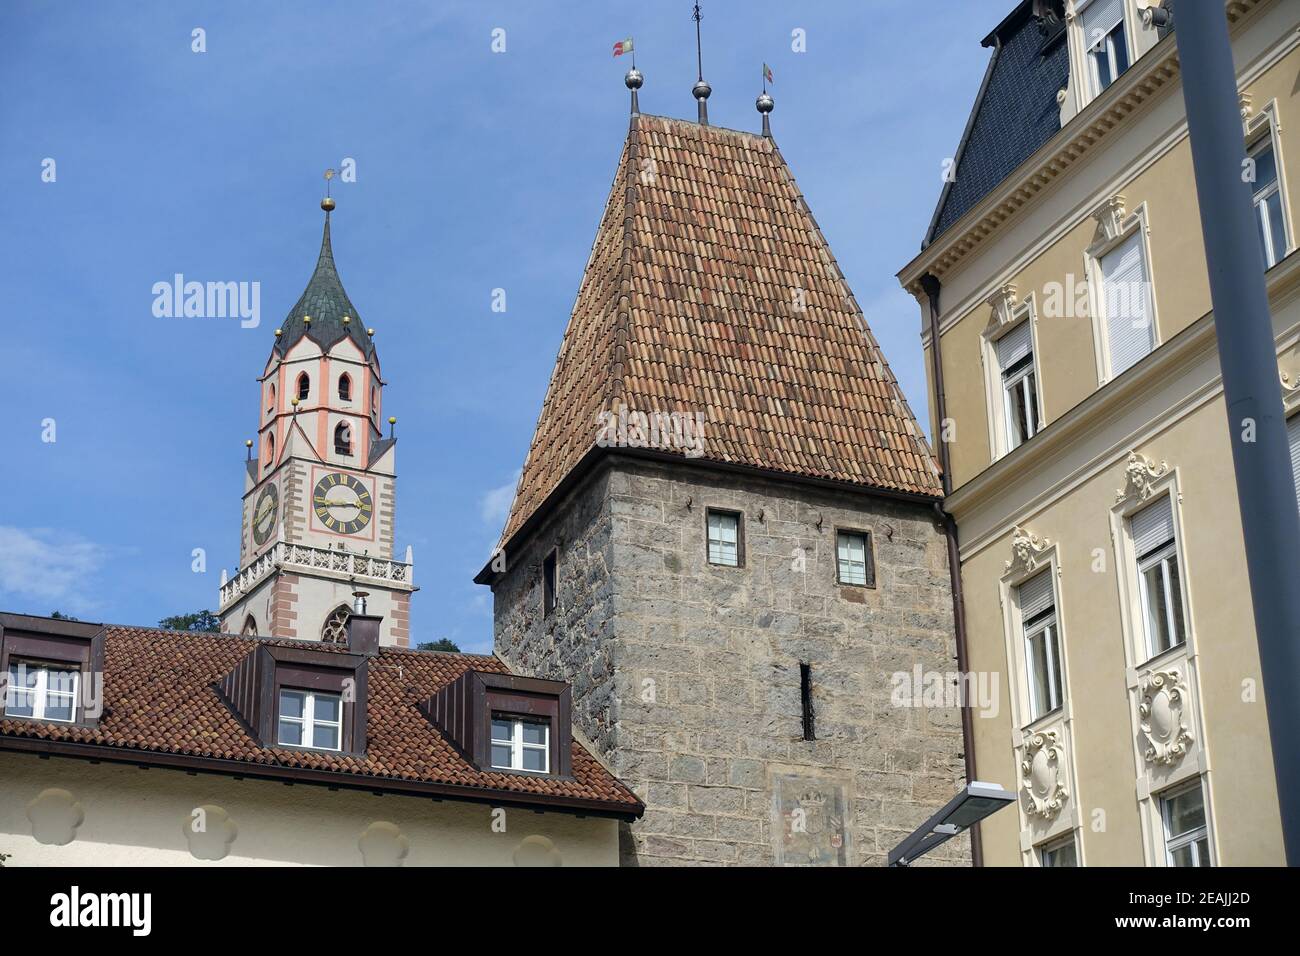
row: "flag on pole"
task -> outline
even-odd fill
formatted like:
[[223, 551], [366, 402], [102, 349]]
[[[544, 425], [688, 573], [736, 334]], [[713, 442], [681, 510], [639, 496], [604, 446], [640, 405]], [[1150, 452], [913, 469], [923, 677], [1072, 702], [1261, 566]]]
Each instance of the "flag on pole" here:
[[621, 41], [617, 42], [613, 46], [613, 56], [616, 57], [633, 51], [633, 38], [629, 37]]
[[763, 63], [763, 76], [765, 83], [773, 83], [773, 74], [771, 68], [765, 63]]

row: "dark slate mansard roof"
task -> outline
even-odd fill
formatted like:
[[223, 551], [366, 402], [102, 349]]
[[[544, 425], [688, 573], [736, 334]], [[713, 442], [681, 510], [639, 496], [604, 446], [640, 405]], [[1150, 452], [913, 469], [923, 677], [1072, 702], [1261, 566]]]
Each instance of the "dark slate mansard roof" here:
[[[956, 155], [955, 178], [944, 187], [922, 247], [927, 246], [1006, 179], [1026, 159], [1061, 129], [1056, 95], [1069, 81], [1068, 47], [1063, 19], [1052, 19], [1051, 9], [1060, 3], [1025, 0], [982, 41], [982, 46], [993, 47], [994, 51]], [[1049, 15], [1035, 16], [1038, 9]]]

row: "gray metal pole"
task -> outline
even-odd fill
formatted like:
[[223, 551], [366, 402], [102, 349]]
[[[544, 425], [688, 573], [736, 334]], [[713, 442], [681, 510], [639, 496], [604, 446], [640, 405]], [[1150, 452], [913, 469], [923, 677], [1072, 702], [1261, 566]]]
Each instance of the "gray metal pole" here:
[[1292, 475], [1273, 330], [1264, 279], [1264, 266], [1249, 184], [1243, 177], [1246, 156], [1234, 68], [1224, 6], [1221, 0], [1201, 0], [1176, 5], [1175, 27], [1206, 254], [1259, 652], [1288, 865], [1300, 865], [1300, 654], [1300, 589], [1294, 557], [1300, 538], [1300, 520]]

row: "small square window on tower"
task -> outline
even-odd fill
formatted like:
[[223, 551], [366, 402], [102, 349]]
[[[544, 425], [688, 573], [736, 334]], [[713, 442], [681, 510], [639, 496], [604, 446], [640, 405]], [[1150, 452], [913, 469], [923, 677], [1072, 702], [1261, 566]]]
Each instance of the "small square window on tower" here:
[[874, 563], [871, 551], [871, 532], [850, 530], [839, 530], [836, 536], [836, 551], [837, 579], [839, 584], [867, 587], [875, 587]]
[[557, 579], [557, 551], [553, 550], [543, 559], [543, 606], [544, 616], [549, 617], [554, 611], [556, 607]]
[[739, 567], [743, 562], [742, 520], [740, 513], [708, 509], [706, 518], [707, 526], [707, 559], [710, 564], [722, 566]]

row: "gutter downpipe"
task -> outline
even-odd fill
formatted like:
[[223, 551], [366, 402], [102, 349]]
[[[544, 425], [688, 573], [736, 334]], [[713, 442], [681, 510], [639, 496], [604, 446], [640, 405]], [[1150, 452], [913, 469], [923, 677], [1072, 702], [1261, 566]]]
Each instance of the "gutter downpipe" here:
[[[941, 284], [935, 276], [928, 272], [920, 277], [920, 284], [928, 299], [932, 373], [935, 392], [935, 408], [939, 431], [936, 447], [940, 458], [942, 488], [945, 498], [952, 492], [948, 449], [943, 434], [946, 418], [946, 402], [939, 341], [939, 297]], [[964, 679], [968, 671], [967, 637], [959, 552], [958, 531], [955, 520], [944, 508], [942, 502], [935, 502], [935, 515], [945, 531], [953, 606], [957, 661], [959, 671]], [[961, 708], [965, 773], [969, 784], [977, 780], [971, 702], [965, 699]], [[983, 867], [982, 836], [981, 827], [978, 823], [970, 828], [973, 867]]]

